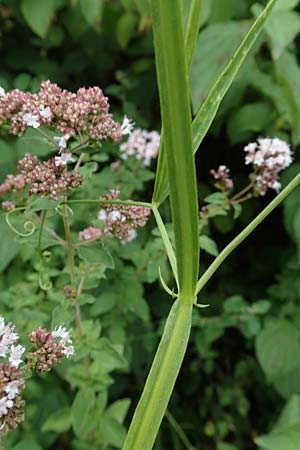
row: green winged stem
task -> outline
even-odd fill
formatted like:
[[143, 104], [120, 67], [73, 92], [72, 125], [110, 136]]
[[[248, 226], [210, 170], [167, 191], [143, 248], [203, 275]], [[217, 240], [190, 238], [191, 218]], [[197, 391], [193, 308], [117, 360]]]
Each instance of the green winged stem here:
[[190, 301], [194, 294], [197, 280], [199, 253], [198, 224], [198, 207], [196, 179], [194, 157], [192, 150], [191, 119], [188, 84], [188, 80], [185, 62], [184, 43], [181, 4], [181, 0], [151, 0], [157, 74], [160, 97], [161, 111], [164, 134], [164, 141], [167, 171], [170, 189], [170, 201], [174, 230], [179, 290], [185, 300]]
[[152, 450], [159, 428], [167, 407], [178, 374], [184, 357], [190, 333], [191, 326], [192, 308], [191, 303], [180, 300], [176, 301], [173, 305], [167, 320], [161, 341], [149, 373], [143, 393], [134, 414], [125, 443], [122, 450]]
[[[185, 38], [184, 42], [185, 46], [185, 56], [187, 69], [189, 70], [191, 65], [199, 31], [200, 25], [201, 14], [202, 0], [192, 0], [189, 13], [185, 34]], [[167, 173], [165, 149], [164, 148], [163, 128], [162, 127], [161, 136], [161, 141], [158, 162], [153, 199], [153, 203], [162, 203], [161, 199], [165, 199], [168, 195], [168, 188]]]
[[[197, 114], [192, 123], [193, 149], [195, 153], [210, 127], [213, 120], [225, 95], [230, 87], [246, 58], [253, 47], [264, 26], [265, 21], [269, 16], [277, 0], [270, 0], [262, 12], [254, 22], [235, 54], [217, 80]], [[158, 165], [159, 175], [156, 180], [153, 198], [153, 202], [159, 204], [163, 202], [168, 194], [168, 184], [165, 158], [163, 150]]]

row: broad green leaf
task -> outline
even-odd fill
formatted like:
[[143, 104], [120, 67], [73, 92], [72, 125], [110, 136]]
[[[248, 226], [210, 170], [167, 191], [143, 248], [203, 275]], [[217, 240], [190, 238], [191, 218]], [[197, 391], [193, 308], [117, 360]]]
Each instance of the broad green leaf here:
[[209, 92], [217, 79], [220, 73], [226, 66], [241, 42], [249, 28], [249, 23], [231, 22], [219, 23], [210, 25], [201, 31], [195, 51], [194, 61], [191, 70], [190, 82], [191, 90], [191, 99], [194, 113], [196, 113], [204, 101], [207, 97]]
[[274, 114], [272, 106], [265, 102], [257, 102], [244, 105], [233, 113], [234, 114], [229, 118], [227, 131], [231, 141], [234, 144], [241, 142], [246, 142], [254, 133], [257, 134], [268, 127], [274, 117]]
[[21, 0], [21, 10], [26, 21], [32, 30], [42, 38], [45, 38], [47, 34], [52, 20], [53, 20], [56, 8], [56, 0]]
[[106, 412], [106, 415], [114, 419], [119, 423], [122, 424], [127, 414], [131, 401], [130, 399], [125, 398], [115, 402], [109, 406]]
[[0, 214], [0, 233], [1, 237], [0, 242], [0, 256], [1, 254], [0, 263], [0, 272], [2, 272], [15, 257], [20, 250], [20, 245], [16, 239], [16, 235], [9, 227], [6, 222], [3, 214]]
[[[271, 12], [277, 0], [270, 0], [261, 15], [256, 19], [233, 57], [229, 62], [224, 70], [220, 75], [201, 107], [193, 121], [192, 127], [193, 141], [193, 151], [196, 152], [217, 113], [220, 105], [225, 95], [230, 87], [246, 58], [253, 47], [264, 26], [266, 20]], [[158, 161], [158, 175], [156, 179], [155, 187], [153, 197], [153, 202], [158, 203], [162, 203], [168, 194], [168, 182], [166, 166], [166, 156], [162, 151]]]
[[52, 431], [56, 432], [57, 433], [62, 433], [67, 431], [71, 426], [71, 419], [70, 415], [71, 411], [69, 407], [66, 407], [57, 411], [56, 411], [49, 416], [44, 424], [43, 423], [42, 430], [43, 432]]
[[300, 0], [277, 0], [277, 2], [275, 6], [274, 7], [274, 12], [277, 11], [287, 10], [295, 8], [298, 5], [299, 1]]
[[13, 450], [42, 450], [42, 447], [32, 438], [24, 438], [26, 439], [22, 439], [16, 446], [14, 446]]
[[171, 310], [166, 323], [162, 338], [160, 343], [144, 388], [142, 396], [135, 411], [127, 437], [124, 445], [123, 450], [151, 450], [153, 446], [161, 421], [163, 417], [173, 389], [185, 352], [190, 332], [192, 307], [177, 300], [174, 304]]
[[298, 328], [286, 319], [275, 319], [266, 323], [266, 326], [257, 337], [256, 344], [256, 352], [259, 362], [268, 378], [273, 380], [277, 377], [287, 374], [291, 370], [295, 368], [299, 359], [300, 351], [299, 339], [300, 337]]
[[292, 396], [288, 401], [281, 413], [279, 418], [276, 424], [275, 428], [278, 429], [288, 426], [296, 425], [300, 426], [300, 397], [297, 395], [292, 395]]
[[199, 256], [198, 217], [198, 205], [195, 166], [192, 149], [191, 132], [191, 118], [184, 48], [181, 12], [181, 0], [165, 0], [161, 2], [157, 0], [151, 0], [157, 75], [158, 81], [164, 140], [168, 177], [173, 182], [169, 182], [171, 210], [174, 225], [175, 251], [177, 263], [179, 290], [184, 295], [182, 301], [189, 301], [193, 295], [198, 274]]
[[205, 235], [200, 235], [200, 249], [204, 250], [207, 253], [213, 256], [217, 256], [219, 252], [218, 251], [217, 245], [215, 241], [209, 237]]
[[300, 386], [299, 382], [300, 376], [300, 358], [298, 358], [297, 365], [291, 371], [280, 377], [274, 380], [274, 385], [276, 389], [283, 398], [288, 399], [294, 394], [300, 396]]
[[129, 43], [130, 40], [133, 36], [137, 23], [136, 15], [130, 12], [125, 12], [120, 18], [117, 24], [116, 31], [116, 33], [117, 39], [121, 47], [121, 48], [125, 49]]
[[80, 4], [83, 16], [89, 24], [90, 25], [96, 28], [99, 28], [103, 10], [104, 2], [104, 0], [80, 0]]
[[5, 140], [1, 139], [0, 140], [0, 163], [11, 161], [15, 158], [15, 153], [14, 155], [13, 147], [8, 144]]
[[112, 257], [108, 250], [101, 244], [97, 243], [96, 243], [86, 245], [78, 247], [78, 253], [79, 257], [84, 260], [87, 264], [96, 265], [101, 265], [113, 269], [114, 267], [114, 262]]
[[300, 444], [300, 425], [289, 427], [277, 432], [273, 432], [267, 435], [261, 436], [255, 439], [255, 443], [263, 449], [270, 450], [299, 450]]
[[[271, 52], [274, 60], [278, 59], [282, 53], [285, 48], [291, 43], [300, 31], [300, 16], [297, 12], [293, 11], [280, 11], [271, 13], [269, 20], [266, 25], [265, 29], [270, 41]], [[262, 9], [260, 5], [254, 5], [253, 10], [256, 15], [261, 12]]]
[[90, 415], [95, 403], [95, 395], [93, 389], [86, 387], [84, 389], [80, 389], [77, 393], [73, 402], [71, 410], [71, 421], [73, 429], [75, 433], [79, 437], [83, 435], [86, 430], [89, 420]]
[[287, 120], [290, 126], [292, 134], [292, 140], [295, 146], [300, 142], [300, 123], [299, 119], [300, 113], [300, 70], [296, 55], [286, 51], [275, 61], [276, 81], [280, 85], [283, 95], [283, 99], [281, 96], [281, 106], [284, 110], [281, 109], [282, 113], [282, 118]]
[[114, 419], [106, 415], [100, 419], [100, 427], [99, 434], [103, 443], [107, 444], [108, 443], [117, 448], [117, 449], [121, 449], [123, 445], [126, 436], [126, 432], [124, 427]]

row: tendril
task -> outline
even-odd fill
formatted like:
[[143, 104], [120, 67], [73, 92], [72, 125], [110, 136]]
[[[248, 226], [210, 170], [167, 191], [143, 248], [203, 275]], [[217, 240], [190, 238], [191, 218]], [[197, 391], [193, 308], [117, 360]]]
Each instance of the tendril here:
[[62, 216], [63, 215], [62, 208], [63, 204], [66, 205], [66, 208], [68, 212], [69, 212], [72, 217], [74, 216], [74, 212], [70, 206], [69, 206], [65, 203], [61, 204], [60, 204], [54, 209], [56, 210], [58, 214]]
[[54, 284], [50, 281], [49, 280], [44, 282], [40, 276], [39, 279], [39, 285], [42, 290], [47, 291], [52, 289], [53, 285]]
[[10, 220], [10, 216], [13, 214], [26, 209], [25, 207], [19, 207], [21, 208], [16, 208], [8, 212], [5, 217], [7, 224], [12, 231], [18, 235], [22, 237], [27, 237], [31, 235], [35, 232], [36, 228], [36, 224], [32, 221], [28, 220], [24, 222], [23, 227], [26, 232], [27, 233], [21, 233], [23, 232], [17, 230], [12, 224]]

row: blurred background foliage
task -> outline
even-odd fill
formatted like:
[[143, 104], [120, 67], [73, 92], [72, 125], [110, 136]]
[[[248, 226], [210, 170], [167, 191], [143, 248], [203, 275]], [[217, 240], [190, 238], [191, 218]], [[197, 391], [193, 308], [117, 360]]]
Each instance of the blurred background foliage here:
[[[210, 304], [209, 309], [194, 312], [191, 342], [164, 422], [155, 449], [248, 450], [298, 450], [300, 446], [300, 203], [299, 187], [228, 260], [202, 292], [200, 302]], [[158, 265], [168, 280], [170, 276], [162, 245], [153, 220], [136, 240], [125, 246], [111, 240], [106, 244], [110, 255], [101, 267], [89, 265], [89, 292], [81, 300], [88, 339], [80, 344], [78, 359], [58, 367], [55, 373], [30, 380], [27, 391], [26, 422], [7, 439], [6, 448], [18, 450], [67, 449], [113, 450], [121, 448], [127, 426], [139, 396], [171, 303], [159, 284]], [[0, 85], [7, 89], [15, 88], [36, 91], [42, 80], [49, 79], [72, 91], [81, 86], [99, 85], [109, 97], [112, 110], [120, 118], [125, 112], [139, 127], [159, 130], [160, 120], [148, 0], [0, 0]], [[208, 170], [224, 163], [230, 168], [237, 187], [242, 186], [247, 179], [243, 147], [258, 136], [277, 136], [292, 143], [297, 162], [300, 139], [300, 77], [299, 54], [300, 9], [298, 0], [278, 0], [264, 31], [225, 99], [214, 123], [197, 156], [200, 201], [213, 190]], [[16, 237], [1, 217], [0, 225], [1, 313], [14, 322], [23, 336], [34, 327], [72, 321], [73, 317], [60, 290], [66, 281], [64, 273], [65, 253], [47, 242], [43, 245], [48, 252], [42, 260], [36, 254], [35, 240]], [[196, 112], [222, 69], [231, 57], [264, 3], [251, 0], [203, 0], [201, 29], [190, 77], [192, 109]], [[145, 168], [137, 161], [127, 160], [117, 172], [110, 169], [110, 164], [119, 158], [118, 148], [103, 146], [101, 153], [92, 156], [88, 180], [79, 197], [96, 198], [111, 188], [120, 187], [124, 198], [129, 197], [150, 200], [155, 168]], [[237, 220], [231, 213], [215, 218], [205, 232], [211, 238], [202, 241], [201, 271], [205, 270], [215, 254], [253, 218], [274, 195], [247, 202]], [[13, 139], [2, 133], [0, 137], [0, 177], [13, 172], [17, 161], [27, 150], [45, 157], [50, 149], [37, 139]], [[92, 206], [74, 207], [74, 233], [94, 222], [97, 212]], [[97, 355], [92, 375], [84, 373], [80, 358], [89, 348]], [[299, 170], [300, 164], [296, 162], [283, 174], [283, 186]], [[167, 204], [161, 208], [166, 222], [170, 217]], [[191, 1], [184, 0], [184, 21]], [[49, 291], [41, 289], [48, 280], [54, 285]], [[62, 232], [60, 221], [53, 218], [53, 224]]]

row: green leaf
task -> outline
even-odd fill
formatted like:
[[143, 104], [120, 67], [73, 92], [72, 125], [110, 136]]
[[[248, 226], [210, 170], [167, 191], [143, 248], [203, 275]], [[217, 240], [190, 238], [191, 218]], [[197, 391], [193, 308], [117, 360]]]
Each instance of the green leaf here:
[[117, 39], [121, 47], [121, 48], [125, 49], [129, 43], [134, 33], [137, 23], [136, 15], [132, 13], [128, 12], [127, 12], [121, 16], [117, 24], [116, 29], [116, 33]]
[[288, 399], [294, 394], [300, 395], [300, 386], [299, 382], [300, 376], [300, 358], [297, 359], [297, 364], [291, 371], [280, 377], [274, 380], [274, 385], [276, 389], [280, 394], [283, 398]]
[[119, 449], [121, 449], [123, 445], [126, 436], [126, 432], [123, 426], [118, 423], [117, 421], [110, 417], [105, 416], [101, 418], [99, 434], [101, 437], [102, 442], [110, 444]]
[[295, 8], [298, 5], [299, 1], [300, 0], [278, 0], [274, 7], [274, 12], [276, 11], [283, 10], [287, 10]]
[[1, 212], [0, 217], [0, 233], [1, 237], [0, 242], [0, 256], [1, 254], [0, 263], [0, 272], [2, 272], [16, 256], [20, 250], [20, 244], [16, 241], [16, 237], [15, 233], [11, 230], [5, 221], [4, 215]]
[[240, 43], [244, 37], [249, 27], [249, 23], [233, 22], [228, 22], [224, 23], [218, 23], [210, 25], [201, 31], [195, 52], [194, 62], [191, 69], [191, 75], [190, 79], [191, 89], [191, 95], [193, 111], [197, 112], [199, 108], [207, 97], [221, 71], [224, 70], [230, 59], [234, 54]]
[[255, 439], [255, 443], [263, 449], [270, 450], [299, 450], [300, 444], [300, 425], [289, 427], [279, 432], [273, 432], [267, 435], [259, 437]]
[[300, 336], [298, 328], [286, 319], [274, 319], [276, 320], [269, 321], [266, 326], [257, 337], [256, 344], [256, 352], [259, 362], [268, 378], [273, 380], [277, 377], [286, 374], [296, 366], [299, 359], [300, 352], [299, 339]]
[[219, 253], [216, 242], [212, 239], [209, 237], [205, 235], [200, 235], [200, 249], [204, 250], [207, 253], [213, 256], [217, 256]]
[[57, 411], [56, 411], [49, 416], [42, 426], [42, 432], [55, 431], [53, 432], [59, 433], [63, 433], [67, 431], [71, 426], [71, 419], [70, 415], [71, 411], [69, 407], [66, 407]]
[[114, 267], [114, 262], [112, 257], [108, 250], [101, 244], [97, 243], [92, 243], [94, 244], [83, 245], [78, 248], [78, 256], [82, 259], [88, 264], [95, 265], [101, 265], [113, 269]]
[[80, 4], [82, 12], [83, 15], [85, 19], [89, 24], [90, 25], [96, 28], [99, 28], [103, 10], [104, 3], [103, 0], [80, 0]]
[[[285, 48], [291, 43], [300, 31], [300, 16], [297, 12], [288, 10], [284, 11], [281, 10], [277, 12], [274, 11], [270, 16], [269, 20], [266, 25], [265, 29], [270, 41], [271, 52], [274, 60], [278, 59], [282, 53]], [[259, 14], [262, 9], [260, 5], [254, 5], [252, 8], [255, 14]]]
[[122, 424], [127, 414], [131, 401], [130, 399], [125, 398], [115, 402], [109, 406], [106, 412], [106, 415], [111, 418], [115, 419], [118, 423]]
[[229, 119], [228, 124], [228, 132], [231, 142], [234, 144], [245, 141], [251, 137], [253, 133], [258, 133], [262, 130], [267, 128], [272, 122], [274, 115], [273, 108], [268, 103], [264, 102], [257, 102], [244, 105], [233, 113]]
[[[209, 129], [212, 122], [216, 115], [220, 105], [224, 97], [231, 85], [250, 51], [253, 47], [257, 39], [263, 28], [265, 22], [271, 12], [276, 0], [270, 0], [261, 15], [256, 19], [233, 57], [229, 62], [224, 70], [220, 75], [215, 84], [209, 93], [193, 121], [192, 127], [193, 141], [193, 151], [196, 152], [204, 137]], [[163, 150], [159, 154], [158, 167], [158, 172], [159, 176], [156, 179], [153, 200], [154, 203], [162, 203], [168, 194], [168, 184], [166, 162], [166, 156]]]
[[297, 395], [293, 395], [288, 401], [281, 413], [275, 427], [276, 429], [280, 429], [284, 427], [295, 425], [299, 425], [300, 427], [300, 397]]
[[13, 450], [42, 450], [42, 447], [32, 438], [24, 438], [26, 439], [22, 439], [16, 446], [15, 445]]
[[46, 37], [47, 33], [56, 10], [56, 0], [21, 0], [21, 10], [26, 21], [32, 30], [42, 38]]
[[[183, 294], [182, 301], [190, 301], [193, 296], [198, 274], [199, 256], [198, 217], [198, 207], [196, 177], [191, 137], [191, 118], [184, 49], [183, 35], [180, 0], [151, 0], [156, 63], [164, 137], [168, 178], [171, 182], [169, 184], [171, 209], [174, 227], [175, 245], [175, 251], [177, 263], [179, 290]], [[158, 168], [158, 176], [161, 176]]]
[[90, 415], [95, 403], [95, 395], [93, 389], [86, 387], [84, 389], [80, 389], [77, 393], [73, 402], [71, 410], [71, 421], [73, 429], [75, 433], [79, 437], [83, 435], [85, 431], [88, 424]]
[[185, 52], [186, 62], [187, 68], [190, 68], [192, 61], [199, 31], [201, 19], [202, 8], [202, 4], [203, 0], [192, 0], [190, 6], [188, 19], [185, 36]]

